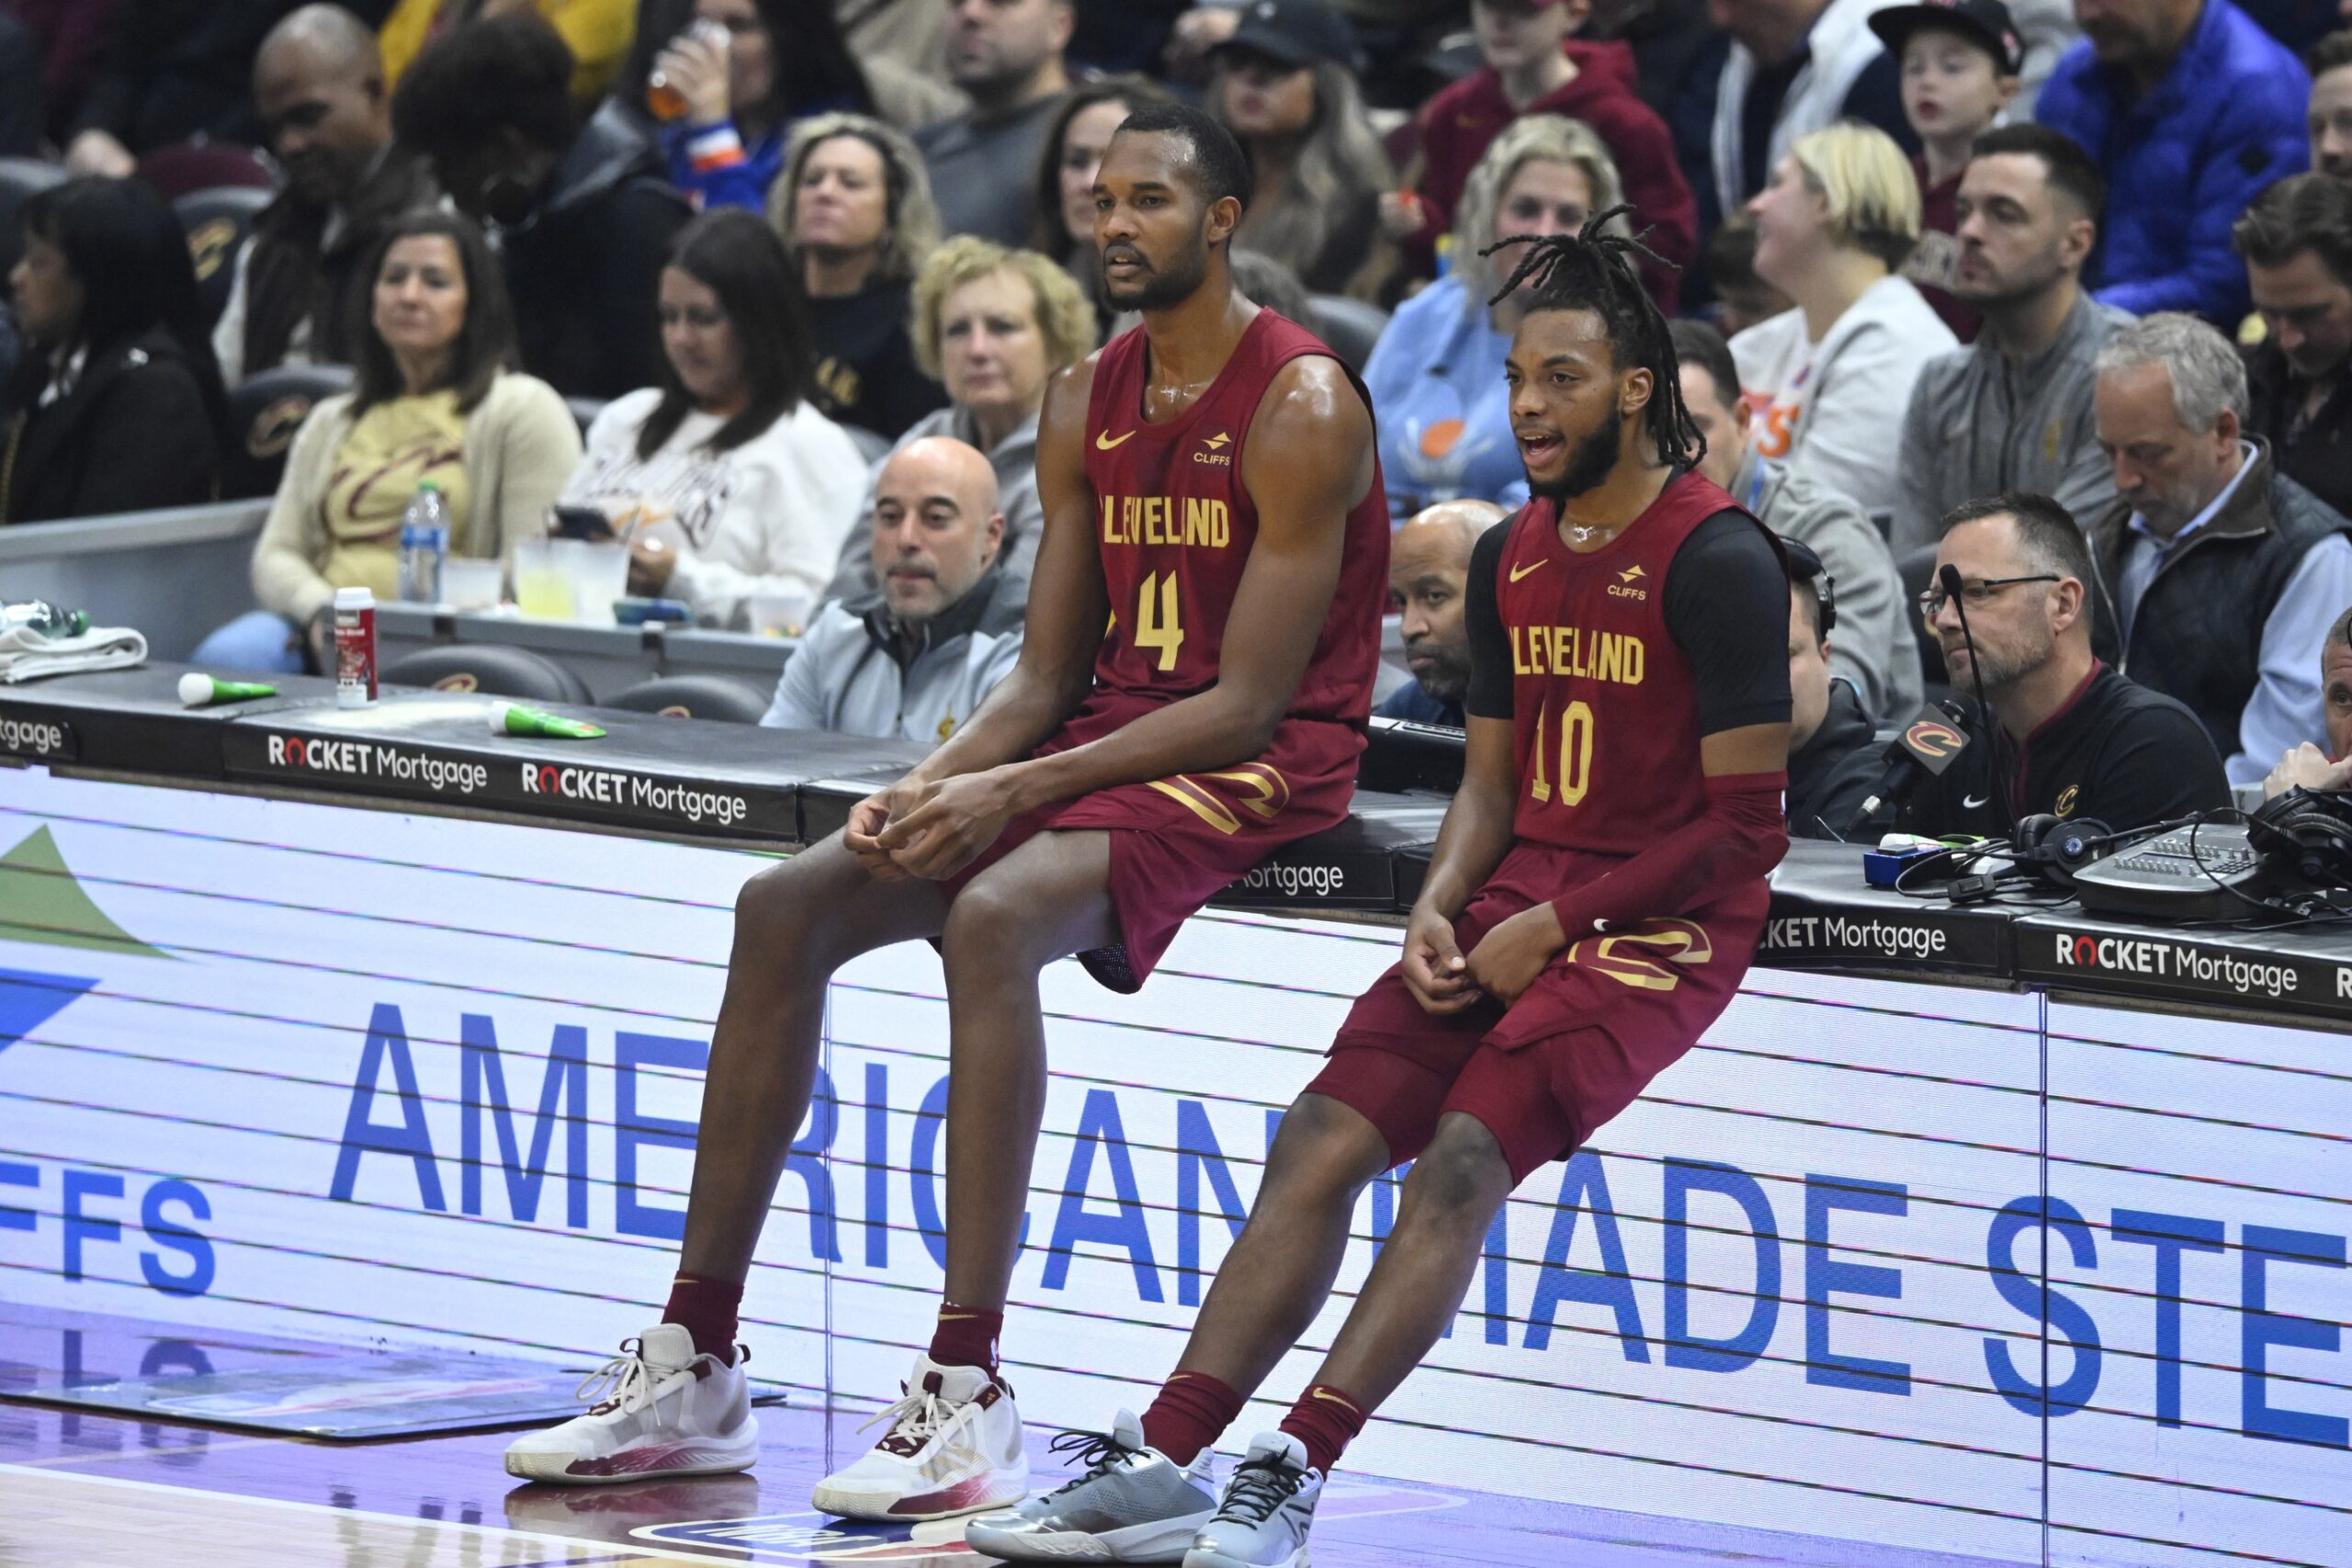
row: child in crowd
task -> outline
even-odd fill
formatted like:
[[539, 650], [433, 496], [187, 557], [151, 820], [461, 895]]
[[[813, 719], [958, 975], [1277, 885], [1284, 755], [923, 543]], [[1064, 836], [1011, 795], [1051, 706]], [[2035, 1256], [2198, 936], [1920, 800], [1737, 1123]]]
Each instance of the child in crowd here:
[[1914, 158], [1923, 200], [1923, 237], [1903, 271], [1963, 344], [1973, 340], [1978, 319], [1949, 291], [1959, 256], [1955, 235], [1957, 190], [1975, 139], [1996, 122], [2019, 92], [2023, 47], [2010, 12], [2002, 0], [1941, 0], [1938, 3], [1897, 6], [1872, 15], [1869, 24], [1900, 62], [1900, 87], [1905, 115], [1923, 148]]

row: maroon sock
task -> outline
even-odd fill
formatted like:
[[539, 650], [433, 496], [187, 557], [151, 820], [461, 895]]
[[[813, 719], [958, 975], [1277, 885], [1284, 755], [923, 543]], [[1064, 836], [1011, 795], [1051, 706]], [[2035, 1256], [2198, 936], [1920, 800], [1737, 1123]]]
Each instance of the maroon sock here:
[[998, 1368], [998, 1342], [1003, 1321], [1002, 1312], [986, 1312], [943, 1302], [928, 1354], [930, 1359], [939, 1365], [979, 1367], [993, 1375]]
[[1243, 1408], [1246, 1398], [1220, 1380], [1198, 1371], [1178, 1371], [1169, 1379], [1141, 1419], [1146, 1442], [1180, 1466], [1188, 1466], [1204, 1449], [1210, 1448]]
[[1306, 1448], [1308, 1465], [1328, 1477], [1350, 1441], [1361, 1431], [1371, 1414], [1345, 1392], [1320, 1383], [1310, 1386], [1280, 1424], [1280, 1431], [1297, 1437]]
[[684, 1272], [677, 1274], [662, 1321], [688, 1328], [697, 1353], [714, 1355], [726, 1364], [733, 1365], [738, 1327], [738, 1311], [744, 1291], [744, 1283]]

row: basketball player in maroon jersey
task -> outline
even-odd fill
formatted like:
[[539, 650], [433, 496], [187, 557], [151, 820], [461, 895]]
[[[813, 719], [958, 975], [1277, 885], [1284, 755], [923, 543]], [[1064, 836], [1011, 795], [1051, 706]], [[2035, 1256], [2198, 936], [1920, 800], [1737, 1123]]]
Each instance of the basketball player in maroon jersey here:
[[[1620, 208], [1569, 235], [1529, 241], [1504, 292], [1532, 284], [1507, 362], [1512, 420], [1532, 499], [1476, 545], [1464, 604], [1473, 647], [1465, 771], [1407, 931], [1403, 958], [1357, 1001], [1319, 1075], [1284, 1118], [1247, 1227], [1219, 1270], [1178, 1370], [1140, 1421], [1125, 1412], [1085, 1450], [1091, 1468], [1062, 1490], [967, 1527], [978, 1550], [1024, 1561], [1183, 1562], [1190, 1568], [1303, 1564], [1317, 1496], [1345, 1444], [1434, 1345], [1460, 1305], [1496, 1213], [1521, 1178], [1578, 1146], [1696, 1041], [1732, 997], [1762, 931], [1769, 871], [1787, 847], [1781, 806], [1791, 704], [1785, 660], [1787, 577], [1772, 536], [1695, 468], [1704, 444], [1683, 408], [1670, 336], [1630, 263], [1636, 244], [1606, 231]], [[1211, 1484], [1208, 1449], [1322, 1308], [1343, 1257], [1357, 1194], [1377, 1173], [1413, 1159], [1396, 1226], [1316, 1379], [1276, 1431], [1258, 1436], [1219, 1495]]]
[[508, 1470], [535, 1480], [584, 1482], [745, 1469], [758, 1443], [734, 1342], [743, 1279], [790, 1145], [809, 1103], [827, 979], [847, 959], [888, 943], [929, 937], [944, 955], [950, 1034], [945, 1290], [936, 1328], [875, 1450], [816, 1487], [820, 1510], [872, 1519], [933, 1519], [1019, 1501], [1028, 1488], [1020, 1422], [995, 1354], [1047, 1084], [1038, 972], [1071, 953], [1114, 989], [1139, 987], [1184, 919], [1277, 847], [1344, 819], [1366, 730], [1385, 592], [1389, 531], [1366, 393], [1310, 333], [1235, 293], [1227, 252], [1250, 193], [1248, 164], [1227, 132], [1196, 110], [1170, 107], [1133, 116], [1110, 143], [1096, 186], [1097, 233], [1112, 301], [1145, 321], [1054, 381], [1041, 420], [1037, 477], [1046, 515], [1020, 663], [958, 732], [897, 784], [857, 805], [845, 832], [752, 879], [740, 897], [728, 984], [714, 1038], [679, 1273], [663, 1319], [607, 1365], [609, 1396], [585, 1415], [510, 1448]]

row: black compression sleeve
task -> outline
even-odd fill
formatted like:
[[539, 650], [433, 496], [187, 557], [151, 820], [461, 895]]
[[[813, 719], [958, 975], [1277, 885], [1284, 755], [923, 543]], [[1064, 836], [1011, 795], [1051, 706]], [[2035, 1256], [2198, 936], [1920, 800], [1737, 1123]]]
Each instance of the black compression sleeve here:
[[1724, 512], [1703, 522], [1682, 542], [1668, 571], [1663, 615], [1668, 634], [1691, 665], [1697, 690], [1699, 729], [1702, 736], [1753, 725], [1789, 721], [1792, 711], [1786, 641], [1791, 610], [1786, 569], [1758, 525], [1738, 513]]
[[1502, 553], [1513, 520], [1506, 517], [1482, 535], [1474, 547], [1465, 590], [1464, 613], [1472, 673], [1464, 699], [1464, 712], [1471, 716], [1508, 720], [1513, 717], [1511, 657], [1509, 637], [1499, 615], [1497, 585]]

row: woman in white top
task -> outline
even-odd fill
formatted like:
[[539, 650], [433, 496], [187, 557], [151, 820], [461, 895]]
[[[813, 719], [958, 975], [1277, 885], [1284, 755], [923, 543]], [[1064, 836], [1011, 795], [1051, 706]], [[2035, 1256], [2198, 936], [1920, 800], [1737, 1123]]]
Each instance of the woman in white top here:
[[811, 401], [815, 357], [789, 262], [780, 241], [757, 216], [739, 209], [704, 213], [678, 234], [661, 276], [659, 304], [665, 356], [662, 384], [617, 398], [591, 424], [585, 455], [563, 493], [564, 503], [597, 507], [621, 524], [634, 521], [630, 591], [684, 600], [705, 625], [748, 626], [755, 599], [763, 626], [797, 627], [813, 610], [862, 501], [866, 467], [851, 437]]
[[1773, 168], [1768, 186], [1750, 204], [1757, 232], [1755, 272], [1797, 302], [1794, 308], [1749, 328], [1730, 339], [1743, 389], [1755, 405], [1754, 446], [1759, 457], [1847, 496], [1883, 520], [1897, 503], [1896, 449], [1913, 384], [1926, 361], [1958, 347], [1957, 340], [1898, 268], [1919, 239], [1922, 203], [1912, 166], [1891, 137], [1867, 125], [1845, 121], [1799, 138]]

